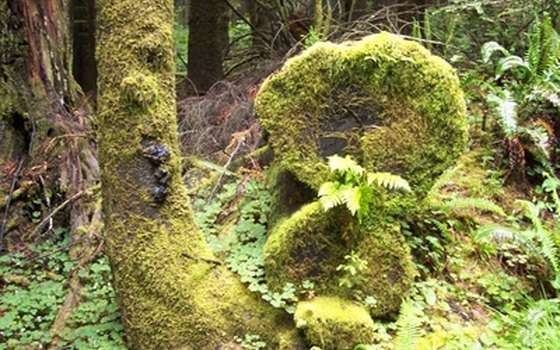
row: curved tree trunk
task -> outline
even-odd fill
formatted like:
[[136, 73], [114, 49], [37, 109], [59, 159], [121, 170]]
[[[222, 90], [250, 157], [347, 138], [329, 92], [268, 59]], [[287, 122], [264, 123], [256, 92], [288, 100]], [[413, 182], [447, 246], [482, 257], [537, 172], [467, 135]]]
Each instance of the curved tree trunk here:
[[249, 333], [258, 334], [267, 339], [269, 348], [295, 349], [294, 344], [280, 325], [285, 324], [283, 317], [247, 291], [237, 278], [215, 259], [194, 219], [182, 180], [175, 112], [172, 33], [173, 13], [173, 0], [98, 0], [99, 35], [98, 39], [99, 135], [103, 202], [106, 224], [105, 237], [114, 277], [114, 282], [129, 344], [132, 349], [229, 349], [235, 346], [235, 338]]

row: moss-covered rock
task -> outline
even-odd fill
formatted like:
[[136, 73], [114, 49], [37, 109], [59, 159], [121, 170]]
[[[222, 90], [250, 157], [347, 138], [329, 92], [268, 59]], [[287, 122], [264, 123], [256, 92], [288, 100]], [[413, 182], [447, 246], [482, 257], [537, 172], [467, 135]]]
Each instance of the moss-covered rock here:
[[367, 310], [362, 306], [350, 301], [336, 297], [318, 297], [311, 300], [298, 303], [294, 317], [297, 327], [303, 330], [309, 345], [318, 346], [324, 350], [340, 350], [353, 349], [356, 344], [363, 343], [371, 343], [374, 329], [374, 324]]
[[[316, 293], [320, 295], [337, 295], [352, 299], [357, 292], [361, 297], [369, 296], [374, 298], [378, 302], [369, 310], [374, 317], [398, 310], [402, 297], [411, 286], [415, 272], [413, 267], [409, 250], [400, 233], [398, 225], [392, 223], [391, 217], [369, 216], [360, 226], [346, 210], [339, 208], [325, 213], [319, 202], [314, 202], [303, 207], [289, 218], [278, 224], [268, 238], [264, 249], [266, 278], [269, 285], [274, 289], [280, 289], [287, 283], [294, 283], [297, 287], [307, 280], [314, 282]], [[367, 262], [367, 268], [359, 273], [365, 280], [360, 286], [352, 289], [338, 285], [341, 274], [336, 267], [345, 262], [345, 256], [353, 252]]]
[[344, 44], [320, 43], [287, 62], [282, 70], [268, 78], [263, 85], [255, 102], [255, 111], [264, 127], [270, 134], [269, 141], [282, 167], [316, 190], [324, 180], [328, 172], [324, 159], [331, 154], [353, 155], [370, 171], [387, 171], [401, 175], [409, 181], [417, 197], [423, 197], [434, 181], [464, 150], [466, 139], [465, 105], [458, 79], [453, 70], [445, 61], [432, 55], [420, 45], [387, 33], [367, 37], [357, 42]]

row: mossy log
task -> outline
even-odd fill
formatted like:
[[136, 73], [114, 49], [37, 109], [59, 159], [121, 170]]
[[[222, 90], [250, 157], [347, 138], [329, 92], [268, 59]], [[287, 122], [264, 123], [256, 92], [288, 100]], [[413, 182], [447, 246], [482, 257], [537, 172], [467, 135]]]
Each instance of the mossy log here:
[[298, 349], [291, 321], [246, 289], [235, 275], [217, 262], [195, 222], [181, 174], [181, 156], [178, 145], [175, 106], [174, 60], [172, 38], [173, 0], [99, 0], [97, 4], [99, 24], [97, 53], [99, 72], [99, 134], [103, 203], [106, 224], [105, 237], [113, 273], [116, 292], [130, 349], [238, 349], [240, 344], [235, 340], [247, 334], [259, 334], [271, 349]]

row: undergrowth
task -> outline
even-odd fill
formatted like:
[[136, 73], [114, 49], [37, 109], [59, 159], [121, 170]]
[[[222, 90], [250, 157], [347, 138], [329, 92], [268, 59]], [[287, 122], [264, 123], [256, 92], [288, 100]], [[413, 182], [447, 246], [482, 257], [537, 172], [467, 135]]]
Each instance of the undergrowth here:
[[17, 252], [0, 257], [0, 343], [0, 350], [17, 349], [40, 349], [56, 344], [56, 348], [88, 350], [101, 349], [126, 349], [123, 339], [123, 331], [113, 289], [110, 283], [111, 279], [110, 268], [106, 258], [100, 257], [87, 268], [77, 271], [83, 288], [80, 293], [81, 302], [71, 315], [62, 334], [53, 334], [51, 328], [68, 292], [68, 280], [71, 273], [78, 267], [68, 256], [68, 245], [67, 230], [60, 228], [53, 231], [57, 234], [41, 242], [22, 246]]

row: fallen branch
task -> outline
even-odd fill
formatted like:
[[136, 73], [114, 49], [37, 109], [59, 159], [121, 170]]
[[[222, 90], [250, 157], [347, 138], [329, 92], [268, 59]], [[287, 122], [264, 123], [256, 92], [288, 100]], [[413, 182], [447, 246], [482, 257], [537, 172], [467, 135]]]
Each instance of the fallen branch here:
[[52, 211], [34, 228], [31, 234], [31, 238], [38, 234], [44, 225], [51, 221], [50, 219], [69, 204], [83, 196], [83, 195], [92, 193], [97, 191], [100, 189], [100, 185], [94, 185], [94, 186], [76, 193], [72, 196], [64, 201]]

